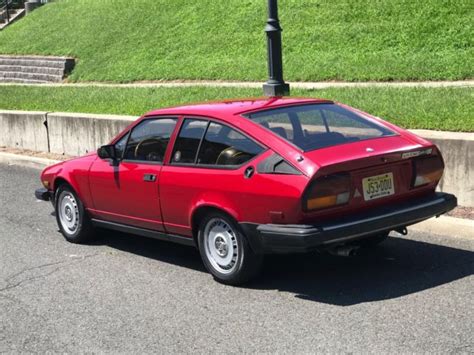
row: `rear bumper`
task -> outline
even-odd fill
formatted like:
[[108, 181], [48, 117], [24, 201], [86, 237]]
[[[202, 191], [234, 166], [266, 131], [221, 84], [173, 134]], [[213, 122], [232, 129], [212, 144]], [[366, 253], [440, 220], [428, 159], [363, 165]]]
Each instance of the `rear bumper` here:
[[40, 188], [35, 190], [35, 195], [36, 199], [44, 201], [48, 201], [52, 200], [52, 193], [48, 190], [45, 188]]
[[447, 212], [451, 210], [457, 206], [457, 200], [454, 195], [443, 193], [435, 193], [430, 196], [381, 208], [369, 213], [351, 215], [329, 223], [322, 222], [312, 225], [257, 224], [249, 223], [241, 223], [242, 228], [248, 237], [254, 250], [263, 253], [283, 253], [306, 252], [328, 245], [364, 238], [371, 235], [404, 227]]

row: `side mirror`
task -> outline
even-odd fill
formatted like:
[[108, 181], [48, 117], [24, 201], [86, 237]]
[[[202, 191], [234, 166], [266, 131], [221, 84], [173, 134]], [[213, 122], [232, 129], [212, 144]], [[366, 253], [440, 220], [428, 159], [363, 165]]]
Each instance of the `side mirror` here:
[[97, 154], [101, 159], [111, 159], [115, 161], [117, 159], [116, 155], [115, 146], [113, 145], [105, 145], [103, 146], [102, 146], [98, 149]]

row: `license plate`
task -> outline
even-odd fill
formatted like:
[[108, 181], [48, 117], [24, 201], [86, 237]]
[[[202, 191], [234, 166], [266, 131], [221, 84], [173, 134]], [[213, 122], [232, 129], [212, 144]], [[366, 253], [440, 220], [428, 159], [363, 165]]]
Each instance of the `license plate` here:
[[393, 173], [387, 173], [378, 175], [365, 178], [362, 180], [363, 190], [364, 197], [365, 201], [371, 200], [391, 195], [395, 194], [394, 193]]

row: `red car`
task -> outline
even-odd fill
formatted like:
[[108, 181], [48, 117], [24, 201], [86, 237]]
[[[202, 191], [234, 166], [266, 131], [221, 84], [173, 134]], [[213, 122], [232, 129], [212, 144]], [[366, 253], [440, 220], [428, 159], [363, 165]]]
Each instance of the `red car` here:
[[393, 230], [406, 234], [406, 226], [451, 210], [457, 205], [456, 196], [435, 191], [444, 169], [443, 159], [437, 147], [428, 141], [378, 118], [341, 104], [326, 100], [285, 98], [265, 98], [202, 104], [155, 110], [143, 116], [123, 131], [108, 145], [100, 147], [97, 152], [48, 167], [41, 174], [42, 188], [35, 191], [36, 198], [53, 201], [59, 228], [68, 242], [81, 243], [93, 238], [95, 226], [196, 246], [207, 269], [219, 281], [230, 284], [239, 284], [248, 280], [258, 272], [265, 253], [291, 253], [326, 249], [349, 255], [355, 248], [378, 244]]

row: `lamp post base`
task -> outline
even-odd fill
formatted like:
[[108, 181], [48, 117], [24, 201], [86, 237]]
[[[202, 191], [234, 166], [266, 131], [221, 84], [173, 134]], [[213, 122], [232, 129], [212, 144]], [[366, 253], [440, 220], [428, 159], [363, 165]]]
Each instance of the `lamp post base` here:
[[289, 95], [290, 89], [290, 88], [289, 84], [285, 83], [267, 83], [263, 84], [263, 91], [265, 96], [275, 97], [276, 96], [285, 96]]

